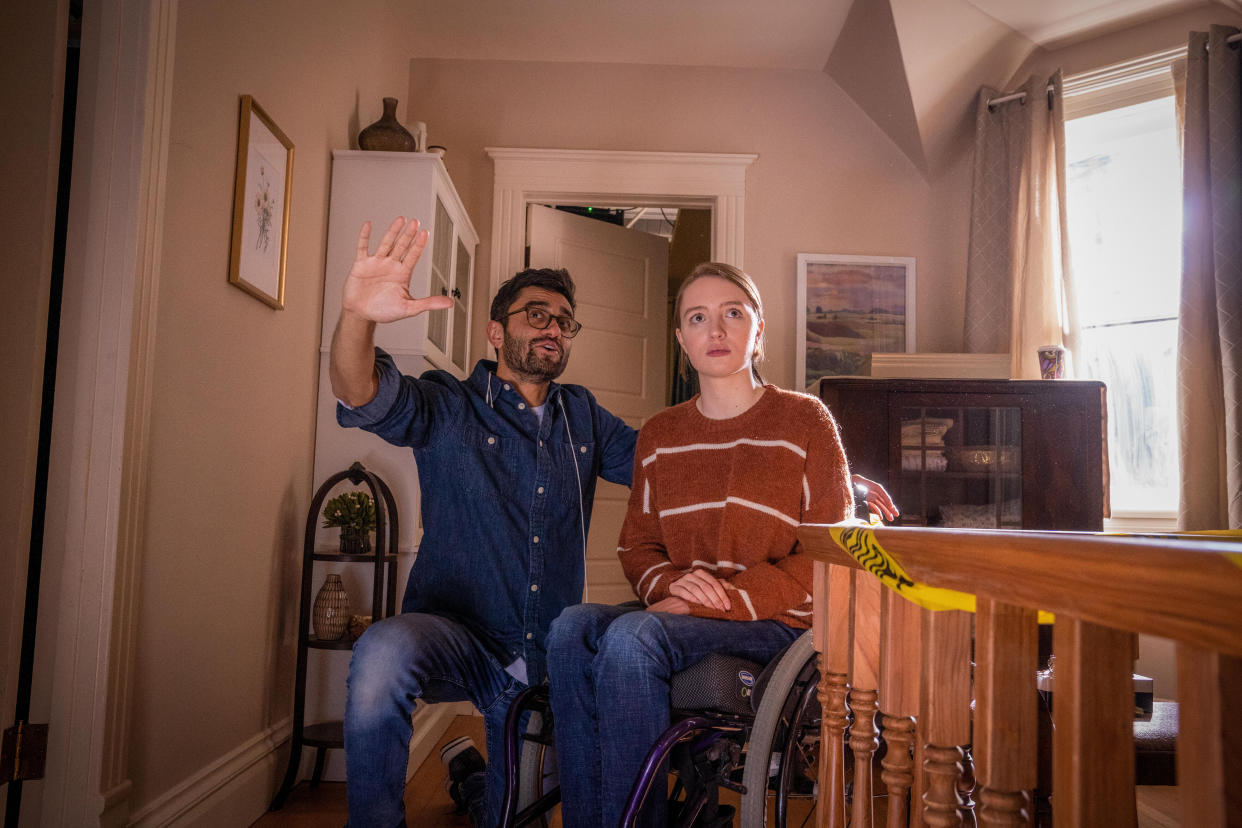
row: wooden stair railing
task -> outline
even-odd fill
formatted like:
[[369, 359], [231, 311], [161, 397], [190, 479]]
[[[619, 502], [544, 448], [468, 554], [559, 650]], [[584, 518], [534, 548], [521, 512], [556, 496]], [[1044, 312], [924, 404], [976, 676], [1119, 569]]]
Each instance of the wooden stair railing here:
[[[846, 814], [844, 764], [847, 695], [855, 718], [847, 744], [854, 757], [852, 828], [871, 827], [871, 759], [876, 749], [875, 715], [883, 721], [886, 752], [881, 775], [888, 794], [887, 826], [1028, 825], [1037, 770], [1037, 702], [1034, 671], [1037, 647], [1037, 609], [1055, 613], [1056, 695], [1054, 706], [1052, 818], [1057, 828], [1135, 825], [1132, 663], [1134, 633], [1159, 636], [1176, 641], [1180, 714], [1177, 754], [1182, 825], [1242, 827], [1242, 635], [1242, 543], [1202, 536], [1126, 536], [1052, 532], [881, 528], [860, 530], [914, 583], [976, 595], [976, 613], [924, 610], [885, 586], [871, 572], [886, 569], [869, 558], [866, 571], [832, 539], [833, 527], [803, 526], [798, 533], [805, 550], [817, 559], [815, 638], [821, 657], [823, 721], [819, 825], [843, 828]], [[971, 676], [972, 623], [975, 665]]]

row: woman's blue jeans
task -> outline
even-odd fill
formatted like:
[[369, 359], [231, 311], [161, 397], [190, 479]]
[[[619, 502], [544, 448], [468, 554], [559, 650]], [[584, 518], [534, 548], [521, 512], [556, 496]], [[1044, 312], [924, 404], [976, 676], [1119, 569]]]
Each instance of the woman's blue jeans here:
[[[710, 653], [719, 652], [765, 664], [802, 632], [776, 621], [738, 622], [650, 612], [632, 607], [585, 604], [567, 608], [553, 623], [548, 637], [548, 666], [562, 802], [562, 819], [566, 828], [614, 827], [618, 824], [632, 786], [649, 749], [670, 723], [670, 680], [673, 674], [689, 667]], [[664, 826], [666, 815], [663, 777], [654, 785], [640, 816], [640, 826]]]
[[498, 824], [504, 785], [503, 738], [504, 721], [511, 701], [525, 686], [512, 677], [497, 660], [464, 626], [441, 616], [422, 613], [403, 613], [374, 623], [356, 642], [350, 666], [344, 729], [350, 828], [389, 828], [406, 825], [403, 798], [412, 730], [411, 715], [418, 698], [428, 702], [469, 701], [484, 715], [488, 758], [486, 777], [486, 814], [481, 801], [470, 809], [475, 825], [492, 826]]

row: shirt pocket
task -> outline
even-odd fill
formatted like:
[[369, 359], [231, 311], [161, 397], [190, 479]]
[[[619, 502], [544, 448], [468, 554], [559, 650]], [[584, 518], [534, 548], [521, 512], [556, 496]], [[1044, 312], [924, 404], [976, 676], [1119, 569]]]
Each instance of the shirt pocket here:
[[556, 468], [553, 473], [558, 484], [567, 497], [574, 498], [576, 492], [588, 493], [593, 490], [593, 465], [595, 457], [595, 444], [591, 442], [576, 442], [572, 444], [564, 443], [555, 443]]
[[508, 495], [516, 490], [516, 463], [518, 450], [517, 441], [473, 425], [467, 425], [463, 427], [462, 437], [465, 451], [459, 480], [466, 490], [474, 494], [484, 496]]

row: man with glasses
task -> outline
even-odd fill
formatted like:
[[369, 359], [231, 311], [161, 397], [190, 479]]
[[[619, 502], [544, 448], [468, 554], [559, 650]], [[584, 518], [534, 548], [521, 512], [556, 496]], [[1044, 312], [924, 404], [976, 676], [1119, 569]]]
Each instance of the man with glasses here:
[[[445, 371], [430, 371], [417, 378], [401, 375], [388, 355], [373, 346], [375, 325], [452, 307], [450, 297], [413, 298], [408, 291], [410, 276], [428, 238], [415, 221], [395, 220], [371, 255], [369, 223], [360, 232], [357, 257], [344, 286], [342, 310], [331, 345], [330, 376], [341, 426], [359, 426], [412, 451], [419, 470], [423, 535], [398, 615], [374, 623], [355, 645], [349, 676], [345, 732], [350, 827], [404, 825], [403, 797], [412, 727], [409, 719], [418, 698], [431, 702], [470, 701], [484, 716], [489, 757], [500, 757], [505, 714], [518, 691], [545, 679], [545, 640], [549, 626], [563, 608], [582, 600], [586, 542], [596, 477], [629, 486], [636, 432], [601, 407], [584, 387], [552, 382], [564, 371], [579, 324], [574, 318], [574, 284], [565, 270], [526, 269], [502, 285], [492, 304], [486, 334], [498, 360], [480, 360], [464, 383]], [[451, 794], [476, 825], [497, 825], [503, 789], [503, 760], [485, 765], [473, 747], [463, 742], [456, 756], [442, 755], [451, 768]]]

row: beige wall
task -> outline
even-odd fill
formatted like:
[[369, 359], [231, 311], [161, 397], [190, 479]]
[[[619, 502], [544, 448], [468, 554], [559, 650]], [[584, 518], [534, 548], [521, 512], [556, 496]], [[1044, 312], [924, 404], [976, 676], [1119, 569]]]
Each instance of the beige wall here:
[[1174, 47], [1185, 47], [1189, 31], [1206, 31], [1210, 24], [1223, 24], [1242, 26], [1242, 14], [1215, 3], [1192, 11], [1167, 16], [1057, 50], [1037, 50], [1015, 74], [1010, 86], [1020, 85], [1030, 74], [1038, 72], [1050, 73], [1059, 67], [1068, 75], [1115, 64]]
[[[142, 556], [133, 708], [129, 739], [133, 813], [290, 713], [302, 527], [313, 486], [314, 425], [330, 149], [349, 146], [359, 127], [379, 117], [381, 95], [404, 92], [407, 55], [381, 0], [351, 4], [348, 13], [332, 0], [219, 1], [179, 4], [162, 266], [159, 278], [150, 444], [150, 470]], [[227, 283], [239, 95], [251, 93], [296, 145], [287, 273], [287, 309], [278, 313]]]
[[[756, 153], [760, 156], [747, 172], [744, 266], [760, 286], [767, 310], [769, 359], [765, 375], [778, 384], [792, 385], [794, 377], [796, 306], [796, 255], [801, 252], [910, 256], [918, 258], [918, 337], [921, 350], [944, 350], [954, 345], [956, 332], [942, 321], [960, 301], [942, 287], [955, 281], [943, 266], [951, 240], [939, 238], [927, 218], [935, 211], [928, 183], [892, 141], [823, 73], [798, 71], [417, 59], [410, 63], [410, 113], [428, 124], [430, 141], [448, 147], [446, 162], [481, 238], [474, 318], [486, 318], [492, 218], [492, 165], [482, 149], [487, 146]], [[476, 328], [472, 353], [476, 358], [484, 351], [480, 325]]]
[[6, 480], [6, 496], [0, 499], [0, 719], [6, 728], [12, 721], [20, 649], [40, 416], [60, 138], [68, 2], [3, 5], [0, 17], [0, 77], [23, 81], [0, 84], [0, 145], [5, 147], [0, 203], [0, 248], [5, 251], [3, 291], [4, 322], [0, 327], [0, 422], [4, 423], [6, 438], [0, 442], [0, 479]]

